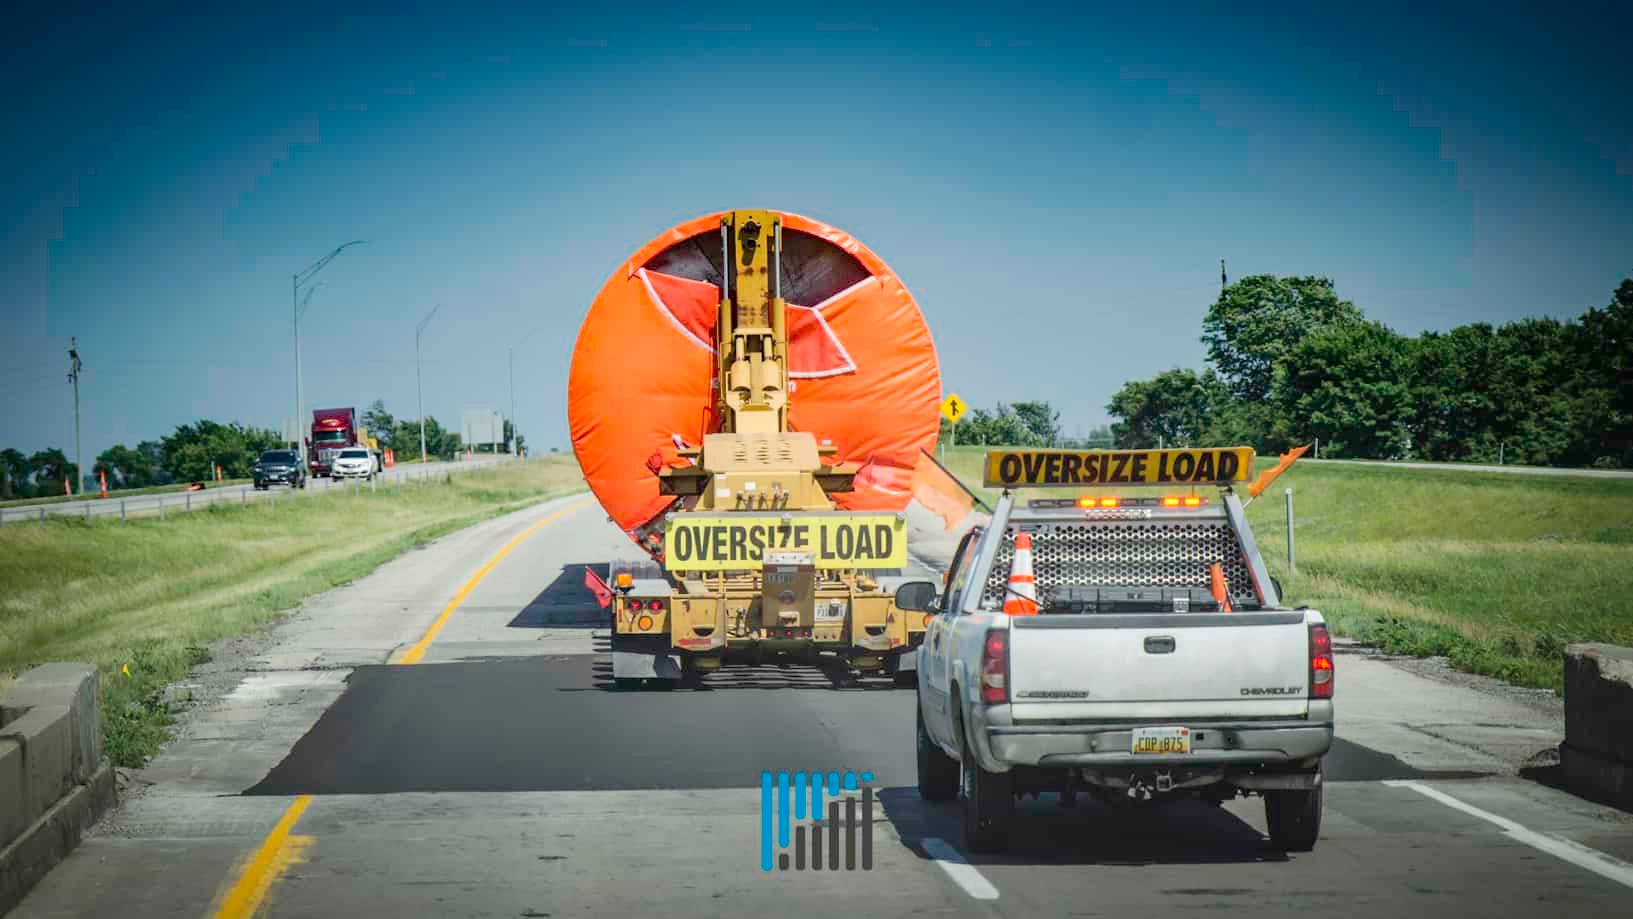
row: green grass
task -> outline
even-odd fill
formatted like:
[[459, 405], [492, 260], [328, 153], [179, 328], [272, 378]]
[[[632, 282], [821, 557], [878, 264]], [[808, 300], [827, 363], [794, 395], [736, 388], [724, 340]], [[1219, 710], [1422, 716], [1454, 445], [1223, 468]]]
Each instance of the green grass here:
[[164, 520], [148, 517], [129, 521], [49, 518], [45, 523], [0, 527], [0, 692], [20, 672], [43, 662], [69, 660], [96, 663], [103, 675], [105, 737], [111, 760], [122, 766], [139, 766], [156, 751], [174, 714], [162, 698], [164, 690], [204, 658], [209, 642], [261, 629], [308, 597], [361, 577], [408, 549], [465, 526], [582, 487], [581, 472], [570, 456], [495, 467], [392, 488], [251, 505], [222, 504]]
[[[1391, 652], [1446, 657], [1458, 668], [1527, 686], [1561, 689], [1564, 644], [1590, 640], [1633, 646], [1633, 481], [1303, 463], [1294, 466], [1248, 509], [1250, 524], [1272, 573], [1282, 581], [1289, 602], [1321, 609], [1339, 634], [1370, 641]], [[997, 495], [979, 488], [981, 448], [957, 449], [948, 466], [991, 502]], [[1284, 487], [1294, 489], [1296, 573], [1287, 571]]]

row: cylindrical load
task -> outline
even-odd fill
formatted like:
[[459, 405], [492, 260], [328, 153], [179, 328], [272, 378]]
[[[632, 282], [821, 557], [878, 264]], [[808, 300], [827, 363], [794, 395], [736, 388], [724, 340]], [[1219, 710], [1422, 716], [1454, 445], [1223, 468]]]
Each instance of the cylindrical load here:
[[[713, 347], [722, 282], [722, 211], [671, 228], [641, 248], [609, 278], [592, 304], [575, 345], [568, 387], [569, 421], [574, 450], [589, 486], [611, 518], [628, 533], [640, 529], [668, 508], [674, 498], [659, 493], [658, 456], [673, 456], [676, 445], [696, 446], [720, 425], [714, 411], [717, 366]], [[833, 495], [836, 504], [848, 510], [899, 510], [908, 504], [921, 451], [933, 451], [939, 428], [940, 378], [933, 341], [915, 300], [882, 259], [846, 233], [800, 215], [781, 213], [784, 245], [779, 259], [789, 341], [788, 424], [838, 448], [830, 462], [860, 464], [854, 491]]]

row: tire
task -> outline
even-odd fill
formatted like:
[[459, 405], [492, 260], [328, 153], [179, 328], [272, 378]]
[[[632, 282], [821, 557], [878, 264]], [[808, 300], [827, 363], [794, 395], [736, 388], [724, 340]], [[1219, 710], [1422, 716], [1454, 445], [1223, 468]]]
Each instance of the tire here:
[[962, 739], [960, 765], [960, 796], [963, 809], [963, 836], [966, 849], [974, 853], [997, 853], [1007, 849], [1015, 804], [1012, 773], [987, 773], [975, 760], [967, 734]]
[[959, 790], [959, 762], [947, 755], [928, 735], [921, 708], [916, 702], [917, 742], [917, 778], [919, 794], [924, 801], [947, 801], [956, 798]]
[[1324, 782], [1313, 789], [1270, 791], [1264, 793], [1266, 819], [1271, 843], [1274, 848], [1288, 852], [1311, 852], [1319, 837], [1323, 806]]

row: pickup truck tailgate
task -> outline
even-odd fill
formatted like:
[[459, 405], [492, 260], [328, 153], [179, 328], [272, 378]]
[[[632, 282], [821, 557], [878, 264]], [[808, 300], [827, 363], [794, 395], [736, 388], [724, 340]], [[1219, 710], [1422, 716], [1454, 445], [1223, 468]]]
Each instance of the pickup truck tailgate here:
[[1011, 715], [1017, 721], [1063, 719], [1297, 717], [1307, 714], [1310, 658], [1308, 626], [1301, 611], [1158, 614], [1076, 614], [1018, 617], [1011, 619], [1010, 666]]

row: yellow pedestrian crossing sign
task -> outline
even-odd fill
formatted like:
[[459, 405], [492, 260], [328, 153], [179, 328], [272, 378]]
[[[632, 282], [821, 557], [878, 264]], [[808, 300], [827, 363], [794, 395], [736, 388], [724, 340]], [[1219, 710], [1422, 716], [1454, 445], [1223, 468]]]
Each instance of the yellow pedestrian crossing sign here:
[[952, 424], [956, 424], [961, 417], [968, 409], [968, 405], [955, 393], [947, 396], [940, 405], [941, 414]]

